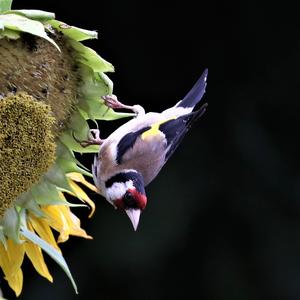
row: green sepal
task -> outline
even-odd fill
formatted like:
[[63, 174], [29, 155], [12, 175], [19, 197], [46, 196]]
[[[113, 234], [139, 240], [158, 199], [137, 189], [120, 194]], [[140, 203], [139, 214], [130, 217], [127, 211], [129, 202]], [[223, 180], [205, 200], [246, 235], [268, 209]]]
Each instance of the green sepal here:
[[45, 39], [51, 43], [60, 51], [60, 50], [57, 44], [46, 34], [45, 29], [42, 23], [38, 21], [29, 19], [23, 16], [16, 14], [4, 14], [0, 15], [0, 23], [2, 23], [4, 27], [13, 30], [30, 33], [31, 34]]
[[74, 136], [78, 139], [86, 139], [88, 136], [89, 132], [89, 128], [88, 124], [81, 114], [77, 109], [76, 111], [74, 111], [71, 117], [69, 125], [69, 130], [72, 130], [74, 134]]
[[90, 68], [81, 64], [80, 68], [81, 76], [84, 80], [82, 86], [81, 84], [80, 91], [82, 96], [78, 105], [80, 109], [81, 115], [86, 119], [97, 120], [114, 120], [126, 117], [131, 117], [135, 115], [131, 113], [118, 113], [104, 105], [104, 100], [100, 97], [106, 95], [111, 95], [113, 88], [113, 84], [107, 75], [101, 72], [100, 73], [96, 73]]
[[73, 113], [69, 126], [70, 128], [64, 131], [59, 138], [62, 143], [68, 148], [73, 151], [81, 153], [98, 153], [100, 148], [99, 145], [93, 145], [86, 147], [82, 147], [73, 137], [80, 141], [84, 141], [88, 139], [89, 133], [89, 126], [85, 119], [92, 119], [113, 120], [125, 117], [131, 116], [134, 114], [129, 114], [115, 113], [113, 110], [109, 109], [104, 105], [102, 105], [104, 112], [108, 111], [104, 114], [101, 110], [99, 114], [96, 110], [100, 107], [95, 107], [94, 114], [90, 113], [89, 115], [84, 111], [80, 109]]
[[7, 250], [7, 241], [4, 234], [3, 229], [2, 225], [1, 227], [0, 225], [0, 241], [6, 250]]
[[19, 213], [20, 223], [20, 231], [22, 226], [23, 227], [25, 226], [27, 229], [27, 217], [28, 217], [26, 209], [21, 209]]
[[98, 55], [94, 50], [90, 48], [85, 46], [79, 42], [74, 40], [69, 40], [70, 45], [76, 50], [78, 56], [77, 57], [77, 61], [89, 67], [95, 72], [113, 72], [114, 68], [112, 64], [108, 62]]
[[61, 267], [66, 274], [70, 280], [72, 284], [76, 294], [78, 294], [78, 292], [76, 284], [65, 260], [61, 253], [34, 233], [30, 231], [24, 226], [22, 226], [21, 229], [21, 233], [24, 237], [40, 247], [43, 250]]
[[95, 79], [98, 83], [101, 82], [107, 86], [107, 90], [108, 89], [105, 95], [111, 95], [113, 91], [113, 83], [111, 79], [104, 73], [103, 72], [99, 72], [94, 74], [95, 78]]
[[31, 190], [21, 194], [17, 199], [15, 203], [15, 205], [21, 208], [21, 210], [25, 210], [24, 209], [28, 210], [32, 212], [37, 216], [40, 217], [44, 217], [44, 215], [42, 211], [40, 209], [39, 205], [36, 203], [34, 198], [32, 192], [33, 187]]
[[20, 243], [19, 235], [20, 225], [20, 221], [19, 214], [14, 206], [11, 208], [7, 209], [1, 221], [1, 225], [3, 226], [3, 232], [8, 238], [12, 239], [15, 243]]
[[[68, 130], [61, 134], [60, 139], [65, 145], [71, 149], [76, 152], [83, 153], [95, 153], [99, 152], [100, 147], [97, 145], [92, 145], [84, 148], [76, 141], [74, 139], [72, 135], [72, 130]], [[81, 139], [77, 138], [80, 140], [86, 140], [87, 137], [83, 138], [85, 139]], [[78, 137], [75, 134], [76, 138]]]
[[24, 208], [28, 210], [34, 214], [36, 216], [40, 218], [46, 217], [43, 211], [41, 210], [39, 205], [36, 200], [32, 197], [28, 200], [30, 201], [26, 201], [22, 206], [22, 208]]
[[60, 200], [58, 192], [56, 186], [50, 183], [43, 179], [38, 184], [33, 187], [32, 186], [31, 192], [33, 197], [37, 204], [42, 205], [52, 205], [54, 201], [55, 205], [57, 201]]
[[56, 153], [57, 153], [56, 157], [59, 158], [66, 160], [69, 160], [75, 163], [81, 168], [85, 171], [89, 172], [89, 169], [83, 165], [80, 161], [77, 160], [72, 150], [71, 150], [62, 143], [61, 141], [57, 140], [56, 145]]
[[99, 151], [99, 146], [97, 145], [93, 145], [85, 148], [80, 145], [74, 138], [73, 135], [74, 135], [76, 139], [82, 141], [87, 139], [89, 134], [89, 127], [86, 121], [83, 117], [79, 112], [80, 111], [75, 111], [72, 116], [71, 119], [70, 123], [69, 128], [62, 133], [60, 137], [59, 137], [61, 142], [66, 146], [73, 151], [79, 152], [82, 153], [95, 153]]
[[82, 115], [85, 119], [98, 120], [114, 120], [126, 117], [131, 117], [135, 115], [131, 113], [118, 113], [111, 109], [106, 106], [103, 99], [101, 99], [101, 96], [110, 95], [112, 94], [113, 87], [113, 83], [106, 74], [102, 72], [96, 73], [88, 67], [82, 65], [80, 68], [82, 78], [84, 79], [84, 82], [80, 88], [82, 98], [78, 105], [79, 108]]
[[84, 175], [91, 176], [91, 174], [86, 167], [83, 166], [75, 157], [72, 151], [71, 151], [63, 144], [59, 141], [58, 140], [57, 147], [57, 162], [64, 171], [66, 173], [75, 172], [80, 173]]
[[119, 113], [109, 108], [103, 104], [103, 100], [99, 99], [86, 99], [88, 100], [81, 105], [80, 103], [80, 111], [82, 115], [85, 119], [110, 121], [111, 120], [115, 120], [128, 117], [132, 117], [136, 115], [132, 113]]
[[49, 182], [64, 190], [72, 193], [73, 192], [72, 189], [69, 184], [65, 175], [65, 173], [59, 165], [58, 163], [55, 163], [48, 171], [44, 176], [45, 180], [49, 180]]
[[[63, 205], [71, 207], [86, 207], [86, 205], [84, 204], [74, 204], [67, 201], [61, 199], [59, 196], [58, 190], [55, 185], [54, 185], [50, 183], [45, 180], [42, 180], [39, 184], [34, 186], [31, 190], [32, 198], [37, 205], [43, 205], [41, 206], [50, 205]], [[43, 214], [44, 217], [44, 213], [40, 210], [41, 211], [39, 212]]]
[[80, 74], [83, 81], [80, 87], [80, 93], [82, 96], [83, 103], [87, 98], [99, 98], [99, 97], [112, 94], [113, 86], [113, 84], [111, 80], [104, 73], [100, 72], [101, 73], [96, 73], [89, 67], [83, 64], [80, 64]]
[[[98, 145], [93, 145], [83, 148], [85, 147], [81, 147], [81, 145], [76, 141], [74, 139], [72, 135], [72, 130], [67, 130], [69, 131], [65, 131], [60, 137], [60, 140], [68, 147], [74, 151], [81, 153], [98, 153], [100, 148]], [[86, 140], [86, 137], [85, 139], [82, 140]]]
[[[20, 38], [20, 32], [13, 30], [12, 30], [5, 28], [3, 31], [0, 31], [0, 39], [4, 37], [5, 37], [9, 39], [15, 40], [19, 38]], [[1, 27], [0, 29], [1, 30]]]
[[33, 20], [42, 21], [48, 21], [56, 18], [54, 13], [40, 10], [29, 10], [23, 9], [21, 10], [10, 10], [5, 12], [5, 14], [15, 14], [20, 15]]
[[12, 1], [13, 0], [0, 0], [0, 13], [7, 11], [11, 9]]
[[47, 22], [49, 24], [55, 29], [71, 39], [79, 42], [80, 41], [91, 39], [96, 39], [98, 38], [98, 34], [96, 31], [92, 31], [83, 29], [73, 26], [71, 26], [63, 22], [56, 20], [52, 20]]
[[92, 175], [89, 173], [91, 172], [86, 171], [78, 166], [77, 167], [76, 160], [74, 161], [63, 159], [57, 159], [57, 163], [59, 164], [61, 168], [65, 173], [75, 172], [88, 176]]

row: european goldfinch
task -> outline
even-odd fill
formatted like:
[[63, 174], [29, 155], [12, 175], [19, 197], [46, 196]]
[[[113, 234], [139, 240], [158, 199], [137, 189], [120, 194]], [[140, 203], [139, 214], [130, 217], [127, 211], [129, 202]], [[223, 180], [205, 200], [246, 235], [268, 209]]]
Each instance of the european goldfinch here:
[[81, 145], [86, 146], [93, 144], [97, 144], [101, 145], [99, 153], [95, 156], [92, 168], [94, 182], [100, 192], [114, 207], [125, 211], [130, 219], [135, 230], [137, 229], [141, 212], [145, 209], [147, 202], [145, 188], [157, 175], [161, 169], [174, 152], [191, 126], [206, 110], [207, 104], [202, 105], [199, 110], [193, 112], [194, 107], [201, 99], [205, 92], [206, 83], [208, 71], [206, 69], [200, 78], [184, 99], [180, 101], [174, 106], [160, 113], [153, 112], [145, 113], [145, 111], [140, 105], [128, 106], [123, 104], [117, 100], [116, 95], [102, 97], [107, 106], [116, 109], [129, 109], [136, 113], [136, 117], [126, 123], [120, 127], [104, 140], [100, 139], [100, 134], [98, 130], [93, 130], [88, 140], [81, 142]]

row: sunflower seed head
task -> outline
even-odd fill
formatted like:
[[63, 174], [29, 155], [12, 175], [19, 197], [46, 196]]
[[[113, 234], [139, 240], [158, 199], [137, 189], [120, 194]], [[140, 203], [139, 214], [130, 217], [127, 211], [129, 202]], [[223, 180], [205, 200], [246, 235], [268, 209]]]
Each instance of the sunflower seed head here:
[[78, 101], [78, 87], [80, 83], [80, 77], [75, 57], [75, 52], [68, 42], [68, 38], [57, 32], [54, 34], [50, 34], [60, 48], [61, 52], [57, 51], [52, 44], [44, 39], [25, 33], [21, 33], [21, 38], [14, 40], [0, 39], [0, 88], [1, 94], [7, 95], [9, 93], [25, 92], [32, 96], [37, 100], [42, 101], [50, 106], [56, 120], [54, 133], [57, 137], [67, 126], [74, 108]]
[[18, 93], [14, 94], [10, 94], [0, 100], [0, 202], [0, 217], [3, 215], [7, 208], [11, 207], [18, 196], [29, 189], [34, 184], [38, 182], [40, 178], [49, 168], [54, 163], [55, 157], [55, 148], [56, 148], [52, 131], [55, 120], [52, 115], [50, 107], [44, 103], [36, 100], [31, 96], [25, 93]]

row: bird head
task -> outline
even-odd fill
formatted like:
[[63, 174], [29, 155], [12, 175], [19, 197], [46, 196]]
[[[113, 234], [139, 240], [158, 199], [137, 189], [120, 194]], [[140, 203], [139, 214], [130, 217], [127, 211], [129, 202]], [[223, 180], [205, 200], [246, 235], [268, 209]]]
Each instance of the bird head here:
[[135, 171], [131, 170], [129, 171], [123, 171], [115, 175], [108, 180], [107, 180], [105, 184], [106, 188], [106, 198], [115, 208], [119, 209], [124, 210], [132, 223], [135, 231], [138, 226], [141, 212], [143, 211], [146, 206], [147, 202], [147, 198], [145, 192], [144, 185], [144, 181], [142, 175]]

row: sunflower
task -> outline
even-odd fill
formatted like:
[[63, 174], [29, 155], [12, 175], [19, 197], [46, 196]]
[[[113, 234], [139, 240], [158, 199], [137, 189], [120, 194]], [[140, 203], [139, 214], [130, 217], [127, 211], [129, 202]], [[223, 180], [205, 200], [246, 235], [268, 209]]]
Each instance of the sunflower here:
[[[111, 94], [113, 85], [105, 73], [114, 71], [113, 66], [94, 51], [80, 43], [85, 40], [97, 38], [97, 33], [68, 25], [56, 19], [53, 13], [36, 10], [11, 10], [11, 0], [0, 0], [0, 178], [0, 265], [6, 280], [17, 296], [21, 294], [23, 283], [22, 262], [26, 255], [38, 273], [52, 282], [52, 277], [43, 258], [45, 252], [60, 265], [70, 279], [77, 293], [77, 288], [58, 244], [67, 241], [70, 235], [92, 239], [81, 227], [80, 220], [71, 212], [71, 207], [87, 205], [91, 208], [89, 218], [94, 214], [95, 206], [83, 189], [85, 187], [96, 192], [96, 188], [83, 177], [92, 175], [77, 159], [75, 153], [91, 153], [99, 151], [98, 146], [83, 148], [74, 138], [85, 140], [89, 133], [88, 120], [112, 120], [130, 115], [117, 113], [105, 106], [101, 96]], [[66, 193], [82, 201], [76, 204], [70, 203]], [[53, 231], [59, 233], [54, 236]]]

